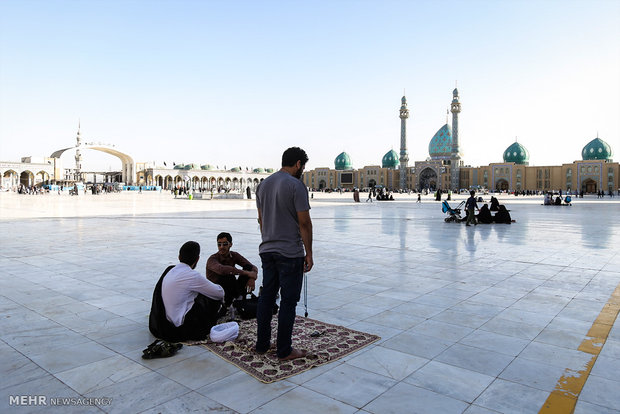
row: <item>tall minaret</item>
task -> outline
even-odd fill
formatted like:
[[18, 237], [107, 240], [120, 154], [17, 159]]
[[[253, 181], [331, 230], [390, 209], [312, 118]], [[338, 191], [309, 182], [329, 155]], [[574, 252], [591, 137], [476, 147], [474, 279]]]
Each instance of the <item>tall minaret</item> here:
[[82, 158], [80, 150], [81, 144], [80, 123], [79, 121], [76, 141], [77, 141], [76, 145], [75, 162], [75, 180], [80, 182], [81, 178], [81, 164]]
[[451, 189], [458, 192], [460, 185], [460, 164], [461, 160], [459, 144], [458, 121], [458, 116], [461, 111], [461, 105], [459, 101], [458, 91], [456, 87], [453, 91], [453, 99], [451, 103], [452, 121], [452, 137], [451, 160]]
[[404, 95], [401, 100], [400, 114], [399, 116], [401, 120], [401, 138], [400, 159], [399, 157], [400, 165], [400, 189], [405, 190], [407, 189], [406, 176], [409, 158], [408, 156], [406, 140], [406, 123], [409, 116], [409, 111], [407, 108], [407, 103], [406, 98]]

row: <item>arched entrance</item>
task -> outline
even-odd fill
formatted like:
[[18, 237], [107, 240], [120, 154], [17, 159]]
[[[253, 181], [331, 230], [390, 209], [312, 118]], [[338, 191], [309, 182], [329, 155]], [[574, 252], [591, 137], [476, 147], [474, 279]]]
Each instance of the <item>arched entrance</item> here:
[[2, 180], [2, 186], [4, 187], [11, 188], [17, 186], [18, 182], [18, 175], [16, 171], [12, 170], [8, 170], [4, 172]]
[[120, 159], [122, 164], [122, 170], [121, 172], [122, 176], [121, 180], [128, 185], [134, 185], [136, 181], [135, 163], [132, 157], [118, 150], [111, 145], [103, 144], [96, 144], [88, 143], [73, 147], [61, 149], [52, 153], [50, 157], [55, 158], [60, 158], [63, 153], [68, 150], [79, 149], [90, 149], [106, 153], [114, 156]]
[[582, 182], [582, 190], [586, 193], [596, 193], [598, 190], [598, 183], [594, 180], [590, 178], [589, 178]]
[[509, 188], [509, 184], [507, 180], [503, 179], [498, 179], [495, 186], [496, 190], [501, 191], [507, 191]]
[[23, 171], [20, 175], [20, 184], [24, 185], [25, 186], [30, 186], [34, 184], [34, 175], [32, 172], [28, 171]]
[[422, 189], [435, 190], [437, 186], [437, 173], [431, 168], [426, 167], [420, 174], [419, 179], [419, 188]]
[[319, 190], [323, 190], [326, 186], [326, 184], [325, 180], [320, 180], [319, 183]]
[[376, 180], [372, 179], [370, 179], [368, 183], [368, 185], [370, 188], [374, 188], [375, 187], [377, 183], [376, 184]]

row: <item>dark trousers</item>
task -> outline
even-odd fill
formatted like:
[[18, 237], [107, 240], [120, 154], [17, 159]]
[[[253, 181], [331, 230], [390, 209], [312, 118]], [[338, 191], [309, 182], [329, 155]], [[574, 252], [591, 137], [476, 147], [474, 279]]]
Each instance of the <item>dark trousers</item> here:
[[256, 350], [263, 353], [269, 349], [271, 334], [271, 322], [276, 296], [279, 289], [281, 297], [278, 318], [277, 347], [277, 356], [282, 359], [290, 354], [292, 350], [292, 333], [296, 312], [296, 306], [299, 301], [303, 280], [303, 271], [304, 257], [288, 258], [276, 253], [261, 253], [261, 257], [263, 273], [263, 290], [259, 297], [257, 312], [257, 339]]
[[233, 300], [240, 296], [246, 295], [247, 290], [246, 288], [248, 280], [248, 276], [240, 275], [236, 279], [235, 275], [218, 275], [218, 279], [215, 283], [221, 285], [225, 292], [225, 306], [228, 307], [232, 304]]

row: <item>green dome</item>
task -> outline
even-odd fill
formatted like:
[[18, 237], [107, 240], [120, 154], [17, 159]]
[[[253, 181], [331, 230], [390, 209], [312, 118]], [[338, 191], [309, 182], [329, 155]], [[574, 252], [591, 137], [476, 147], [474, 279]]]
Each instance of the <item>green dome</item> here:
[[193, 164], [188, 164], [183, 167], [184, 170], [199, 169], [200, 167], [196, 164], [195, 164], [191, 163]]
[[529, 165], [529, 152], [524, 146], [517, 142], [515, 142], [508, 147], [504, 152], [503, 158], [505, 162], [515, 162], [513, 163], [518, 164]]
[[185, 169], [185, 165], [183, 164], [177, 164], [172, 168], [175, 169]]
[[200, 169], [201, 168], [203, 170], [214, 170], [214, 167], [213, 166], [209, 164], [204, 164], [206, 165], [201, 165]]
[[260, 168], [254, 168], [253, 171], [255, 173], [264, 173], [265, 171], [264, 169], [259, 167]]
[[265, 172], [269, 173], [273, 173], [274, 171], [274, 169], [272, 168], [267, 168], [266, 167]]
[[597, 137], [591, 141], [583, 148], [582, 152], [582, 156], [583, 160], [611, 160], [613, 154], [610, 146], [606, 142], [601, 139]]
[[431, 140], [429, 144], [429, 154], [431, 158], [444, 157], [449, 157], [451, 154], [452, 146], [452, 142], [451, 129], [449, 125], [445, 124], [437, 131]]
[[343, 152], [337, 156], [334, 162], [336, 171], [337, 170], [348, 170], [352, 169], [352, 166], [350, 156], [345, 152]]
[[399, 164], [399, 158], [397, 153], [392, 149], [383, 156], [382, 161], [382, 167], [385, 168], [395, 169]]
[[241, 167], [234, 167], [229, 170], [232, 172], [239, 172], [241, 171]]

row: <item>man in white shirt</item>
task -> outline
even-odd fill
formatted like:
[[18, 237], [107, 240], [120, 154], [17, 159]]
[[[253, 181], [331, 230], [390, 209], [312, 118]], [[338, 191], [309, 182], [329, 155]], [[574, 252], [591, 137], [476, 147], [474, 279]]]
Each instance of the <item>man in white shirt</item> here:
[[158, 338], [173, 342], [204, 339], [208, 335], [211, 328], [215, 323], [224, 298], [224, 291], [222, 287], [211, 282], [194, 269], [199, 261], [200, 253], [200, 245], [193, 241], [188, 241], [181, 248], [179, 252], [179, 265], [168, 267], [155, 287], [149, 325], [152, 334]]

